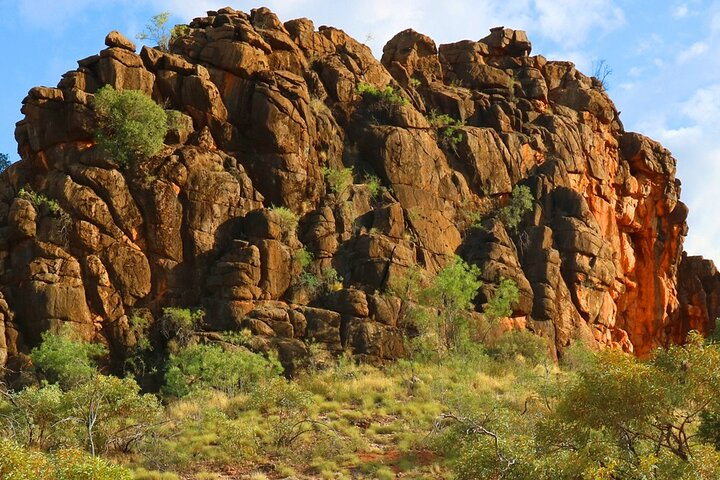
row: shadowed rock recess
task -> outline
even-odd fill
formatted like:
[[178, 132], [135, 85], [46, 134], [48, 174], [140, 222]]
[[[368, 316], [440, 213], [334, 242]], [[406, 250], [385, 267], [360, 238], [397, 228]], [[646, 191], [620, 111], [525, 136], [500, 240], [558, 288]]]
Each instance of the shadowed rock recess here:
[[[128, 321], [134, 314], [157, 319], [165, 306], [202, 307], [206, 312], [206, 329], [213, 331], [251, 329], [257, 349], [276, 348], [285, 362], [305, 355], [309, 339], [337, 352], [345, 349], [372, 362], [404, 355], [404, 302], [383, 293], [387, 285], [416, 264], [433, 275], [456, 254], [481, 268], [484, 285], [476, 301], [479, 311], [503, 276], [514, 280], [522, 293], [510, 321], [549, 339], [556, 358], [573, 340], [646, 355], [655, 346], [682, 341], [688, 329], [711, 330], [720, 311], [720, 277], [711, 261], [683, 255], [687, 207], [679, 201], [680, 183], [675, 177], [675, 160], [661, 145], [637, 133], [625, 132], [614, 106], [598, 80], [583, 75], [572, 64], [530, 55], [531, 45], [524, 32], [498, 27], [480, 41], [462, 41], [437, 47], [431, 39], [410, 29], [399, 33], [385, 46], [381, 62], [343, 31], [299, 19], [283, 23], [265, 7], [245, 13], [227, 7], [192, 21], [185, 35], [172, 41], [168, 52], [144, 46], [138, 56], [132, 43], [115, 31], [106, 38], [107, 48], [64, 75], [57, 88], [34, 87], [24, 101], [16, 133], [21, 159], [0, 177], [0, 329], [0, 364], [16, 370], [44, 331], [68, 323], [90, 340], [106, 343], [117, 361], [136, 342]], [[104, 85], [144, 91], [161, 105], [185, 114], [191, 131], [171, 131], [159, 156], [121, 168], [95, 145], [94, 93]], [[309, 270], [318, 273], [332, 265], [343, 278], [343, 287], [312, 300], [300, 282], [301, 268], [295, 259], [303, 246], [315, 256]], [[492, 216], [519, 183], [530, 188], [535, 203], [512, 232]], [[406, 100], [372, 106], [356, 92], [361, 83], [381, 88], [390, 85]], [[354, 168], [354, 184], [336, 193], [326, 181], [322, 169]], [[428, 120], [435, 113], [463, 122], [453, 142]], [[22, 187], [56, 201], [66, 214], [47, 211], [18, 193]], [[301, 218], [297, 232], [284, 231], [273, 206], [286, 206]], [[363, 179], [367, 175], [376, 175], [385, 188], [377, 196]], [[472, 229], [473, 212], [488, 216], [483, 229]]]

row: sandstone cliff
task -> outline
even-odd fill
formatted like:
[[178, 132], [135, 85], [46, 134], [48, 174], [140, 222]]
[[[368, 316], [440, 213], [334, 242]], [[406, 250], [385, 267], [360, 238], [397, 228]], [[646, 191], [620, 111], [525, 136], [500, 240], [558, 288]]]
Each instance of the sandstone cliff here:
[[[168, 52], [143, 47], [138, 56], [132, 43], [115, 32], [106, 39], [107, 48], [64, 75], [56, 88], [33, 88], [24, 102], [16, 133], [21, 159], [0, 178], [0, 363], [16, 367], [45, 330], [68, 322], [90, 339], [107, 343], [118, 359], [136, 341], [128, 325], [131, 315], [157, 316], [165, 305], [204, 307], [211, 330], [251, 328], [260, 346], [277, 348], [285, 359], [303, 355], [308, 339], [376, 360], [403, 355], [402, 301], [379, 293], [414, 264], [434, 274], [456, 253], [481, 267], [484, 285], [479, 308], [502, 276], [514, 279], [522, 292], [512, 320], [549, 339], [556, 356], [573, 340], [645, 354], [655, 346], [682, 340], [688, 329], [711, 330], [720, 311], [720, 277], [711, 262], [682, 256], [688, 208], [679, 201], [680, 183], [675, 177], [675, 160], [661, 145], [639, 134], [624, 131], [615, 108], [598, 81], [581, 74], [572, 64], [530, 55], [531, 45], [523, 32], [498, 27], [482, 40], [436, 46], [432, 39], [411, 30], [399, 33], [386, 46], [379, 62], [366, 47], [334, 27], [315, 28], [307, 18], [283, 22], [263, 7], [247, 14], [228, 7], [193, 20], [186, 35], [173, 41]], [[170, 131], [162, 155], [123, 170], [94, 144], [93, 93], [104, 84], [147, 92], [158, 103], [186, 114], [191, 131]], [[298, 284], [299, 268], [294, 259], [303, 246], [314, 255], [313, 272], [332, 265], [344, 279], [344, 288], [312, 302]], [[516, 184], [529, 186], [535, 203], [517, 231], [508, 231], [501, 221], [487, 220], [484, 229], [469, 229], [471, 212], [490, 214], [505, 203]], [[356, 92], [360, 83], [381, 88], [390, 85], [406, 99], [387, 108], [370, 108]], [[332, 192], [324, 178], [323, 167], [337, 169], [353, 166], [355, 183], [343, 192]], [[427, 117], [445, 114], [463, 123], [457, 141], [448, 142]], [[284, 232], [271, 206], [286, 206], [301, 217], [297, 232]], [[60, 213], [17, 195], [22, 187], [59, 202]], [[361, 181], [366, 174], [377, 175], [385, 188], [378, 197]]]

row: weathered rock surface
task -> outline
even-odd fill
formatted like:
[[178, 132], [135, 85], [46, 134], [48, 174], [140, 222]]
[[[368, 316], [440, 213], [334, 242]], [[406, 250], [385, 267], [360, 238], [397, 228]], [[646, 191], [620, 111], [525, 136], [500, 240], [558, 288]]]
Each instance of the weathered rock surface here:
[[[204, 307], [210, 326], [218, 330], [249, 329], [263, 348], [277, 348], [286, 361], [305, 352], [304, 342], [315, 341], [336, 352], [346, 349], [373, 362], [404, 355], [402, 301], [377, 293], [416, 264], [433, 275], [457, 253], [480, 267], [485, 284], [477, 301], [479, 309], [503, 276], [514, 279], [522, 295], [513, 313], [514, 321], [549, 339], [556, 356], [573, 341], [645, 354], [656, 346], [682, 340], [689, 329], [711, 330], [720, 311], [720, 276], [710, 261], [683, 256], [687, 209], [680, 201], [674, 159], [662, 146], [641, 135], [624, 131], [614, 106], [597, 80], [585, 76], [570, 63], [530, 56], [531, 46], [524, 32], [495, 27], [485, 39], [438, 46], [428, 37], [408, 29], [390, 40], [379, 63], [368, 48], [333, 27], [315, 28], [307, 18], [283, 23], [264, 7], [248, 14], [225, 8], [194, 20], [185, 36], [173, 40], [168, 53], [146, 47], [137, 55], [133, 44], [116, 31], [106, 37], [107, 48], [64, 75], [57, 88], [34, 87], [24, 101], [16, 135], [22, 160], [0, 176], [0, 365], [36, 345], [43, 330], [69, 324], [90, 339], [106, 342], [120, 358], [128, 344], [128, 320], [138, 308], [158, 315], [165, 306]], [[170, 133], [161, 155], [123, 170], [94, 144], [93, 94], [103, 85], [144, 91], [158, 103], [182, 111], [191, 131]], [[529, 186], [535, 203], [516, 232], [491, 219], [484, 232], [468, 228], [469, 212], [491, 212], [504, 204], [516, 184]], [[318, 275], [332, 265], [345, 280], [335, 293], [311, 298], [296, 259], [303, 246], [315, 256], [309, 270]], [[361, 82], [381, 88], [390, 85], [408, 101], [380, 115], [368, 115], [356, 90]], [[321, 169], [353, 167], [356, 184], [342, 192], [331, 191]], [[451, 143], [426, 118], [444, 113], [463, 123], [459, 140]], [[17, 196], [22, 187], [57, 201], [67, 215], [49, 212]], [[271, 206], [286, 206], [301, 218], [297, 232], [284, 231]], [[374, 197], [362, 180], [368, 174], [377, 176], [387, 190]]]

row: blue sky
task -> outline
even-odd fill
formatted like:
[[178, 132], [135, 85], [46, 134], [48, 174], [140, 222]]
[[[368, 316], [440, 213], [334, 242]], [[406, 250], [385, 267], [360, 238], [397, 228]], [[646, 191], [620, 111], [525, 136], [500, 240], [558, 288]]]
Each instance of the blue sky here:
[[[533, 44], [533, 52], [553, 59], [574, 61], [584, 73], [592, 73], [593, 63], [604, 58], [613, 71], [608, 79], [609, 91], [619, 110], [626, 129], [641, 132], [663, 143], [678, 160], [678, 176], [683, 182], [682, 199], [690, 206], [690, 232], [684, 247], [691, 254], [701, 254], [720, 262], [720, 223], [717, 212], [720, 199], [720, 128], [720, 57], [715, 48], [720, 42], [720, 0], [442, 0], [373, 0], [353, 1], [333, 0], [269, 0], [264, 3], [284, 20], [307, 16], [317, 25], [334, 25], [370, 45], [378, 57], [385, 42], [397, 32], [409, 27], [431, 36], [438, 44], [465, 39], [479, 39], [486, 35], [490, 27], [499, 25], [526, 30]], [[167, 10], [173, 12], [172, 23], [184, 23], [208, 10], [228, 5], [246, 11], [261, 5], [244, 1], [167, 0], [0, 0], [0, 17], [4, 19], [0, 42], [4, 47], [4, 70], [0, 78], [0, 152], [9, 153], [11, 160], [18, 159], [13, 135], [14, 123], [20, 119], [20, 103], [30, 88], [37, 85], [56, 85], [62, 73], [75, 68], [78, 59], [97, 53], [103, 46], [104, 35], [116, 28], [133, 39], [153, 14]]]

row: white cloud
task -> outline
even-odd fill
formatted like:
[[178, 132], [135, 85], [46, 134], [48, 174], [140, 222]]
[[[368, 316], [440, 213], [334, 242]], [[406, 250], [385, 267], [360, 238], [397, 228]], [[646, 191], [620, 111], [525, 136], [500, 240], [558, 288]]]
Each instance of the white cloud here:
[[560, 44], [565, 44], [572, 47], [583, 43], [592, 31], [598, 29], [604, 32], [611, 31], [625, 24], [625, 17], [623, 11], [610, 0], [535, 0], [535, 6], [542, 33]]
[[687, 4], [683, 3], [674, 9], [672, 14], [674, 18], [681, 19], [687, 17], [689, 13], [689, 9]]
[[700, 41], [694, 43], [686, 49], [680, 52], [677, 57], [677, 63], [681, 64], [686, 62], [692, 59], [700, 56], [708, 51], [708, 45], [704, 42]]
[[[689, 98], [679, 104], [668, 104], [666, 110], [673, 113], [648, 124], [646, 133], [654, 137], [670, 150], [678, 161], [677, 168], [677, 177], [681, 179], [683, 185], [681, 198], [688, 206], [690, 211], [688, 222], [690, 229], [684, 248], [689, 254], [700, 255], [720, 262], [720, 223], [717, 219], [717, 197], [719, 189], [717, 185], [720, 180], [720, 149], [715, 138], [716, 127], [720, 120], [720, 83], [696, 90]], [[667, 127], [668, 119], [681, 126], [673, 128]]]
[[643, 70], [642, 68], [636, 66], [632, 66], [628, 71], [628, 77], [635, 78], [637, 78], [642, 74]]

